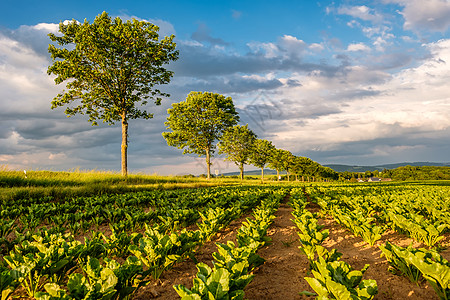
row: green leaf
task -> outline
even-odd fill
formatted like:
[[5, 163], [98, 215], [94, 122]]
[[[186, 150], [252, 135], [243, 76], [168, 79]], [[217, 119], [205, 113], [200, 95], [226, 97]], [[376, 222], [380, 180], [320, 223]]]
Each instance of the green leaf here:
[[326, 286], [329, 291], [337, 298], [335, 299], [352, 299], [350, 291], [342, 284], [339, 283], [331, 280], [327, 280], [326, 282]]
[[329, 294], [327, 289], [318, 279], [309, 277], [303, 277], [318, 295], [319, 296], [328, 296]]

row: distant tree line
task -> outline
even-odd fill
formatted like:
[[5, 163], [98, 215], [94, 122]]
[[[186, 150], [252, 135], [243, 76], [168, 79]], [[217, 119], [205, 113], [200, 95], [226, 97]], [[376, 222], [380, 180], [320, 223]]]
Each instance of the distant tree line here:
[[359, 179], [367, 179], [372, 177], [385, 178], [389, 178], [393, 180], [399, 181], [422, 180], [450, 180], [450, 167], [440, 166], [411, 166], [403, 166], [393, 169], [385, 169], [382, 171], [374, 170], [376, 171], [367, 171], [363, 173], [359, 172], [339, 172], [339, 180], [346, 181], [356, 181]]

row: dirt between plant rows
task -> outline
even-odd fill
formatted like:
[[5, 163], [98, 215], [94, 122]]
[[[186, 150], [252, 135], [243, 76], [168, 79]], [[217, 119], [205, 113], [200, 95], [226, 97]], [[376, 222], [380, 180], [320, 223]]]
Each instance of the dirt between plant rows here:
[[[303, 277], [313, 277], [309, 270], [309, 263], [306, 257], [299, 249], [298, 230], [293, 222], [292, 209], [289, 205], [282, 203], [276, 213], [274, 221], [267, 232], [272, 242], [259, 250], [258, 254], [266, 260], [264, 264], [254, 270], [254, 279], [245, 289], [245, 299], [253, 300], [266, 299], [282, 300], [299, 299], [314, 299], [298, 293], [304, 291], [314, 292]], [[388, 241], [394, 244], [405, 247], [412, 243], [414, 247], [422, 247], [423, 245], [393, 231], [388, 231], [383, 234], [382, 239], [376, 242], [374, 246], [370, 246], [359, 237], [355, 237], [352, 233], [335, 222], [332, 217], [328, 216], [319, 220], [319, 224], [323, 224], [330, 232], [329, 236], [322, 245], [330, 250], [334, 248], [343, 253], [341, 260], [346, 261], [355, 269], [362, 269], [366, 263], [371, 265], [364, 275], [364, 279], [375, 279], [378, 286], [378, 293], [374, 299], [382, 300], [393, 299], [439, 299], [431, 286], [425, 281], [418, 284], [412, 283], [405, 277], [394, 275], [388, 271], [389, 265], [384, 257], [380, 257], [381, 251], [378, 247]], [[140, 289], [133, 298], [137, 300], [152, 299], [181, 299], [173, 288], [173, 285], [182, 284], [188, 288], [192, 288], [192, 282], [197, 272], [194, 261], [188, 260], [174, 266], [174, 268], [163, 273], [159, 281], [150, 284]], [[215, 242], [225, 243], [230, 240], [235, 241], [236, 231], [248, 215], [232, 222], [228, 227], [220, 232], [213, 240], [199, 249], [196, 256], [197, 260], [212, 266], [212, 253], [217, 250]], [[310, 202], [306, 208], [313, 212], [318, 212], [320, 207]], [[440, 253], [445, 259], [450, 260], [450, 250], [446, 249]], [[450, 247], [450, 236], [446, 235], [442, 243], [446, 247]]]

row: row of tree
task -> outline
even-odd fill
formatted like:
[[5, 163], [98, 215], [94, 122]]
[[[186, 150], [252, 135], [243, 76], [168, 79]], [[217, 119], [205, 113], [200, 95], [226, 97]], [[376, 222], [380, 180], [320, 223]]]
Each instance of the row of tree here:
[[[105, 11], [91, 23], [86, 20], [82, 23], [75, 21], [59, 24], [59, 31], [62, 35], [48, 34], [52, 42], [48, 48], [54, 63], [48, 68], [48, 75], [54, 75], [56, 84], [66, 83], [66, 88], [52, 100], [52, 109], [61, 106], [68, 106], [65, 112], [69, 117], [78, 114], [87, 114], [92, 125], [97, 125], [98, 120], [111, 124], [120, 121], [122, 126], [122, 143], [121, 147], [122, 175], [127, 176], [128, 120], [140, 118], [149, 119], [154, 115], [138, 108], [138, 104], [145, 105], [152, 99], [159, 106], [162, 97], [169, 95], [157, 89], [160, 85], [169, 83], [174, 73], [165, 69], [165, 65], [178, 59], [178, 53], [173, 35], [159, 39], [158, 27], [148, 22], [134, 19], [123, 22], [119, 17], [113, 19]], [[191, 92], [184, 101], [174, 104], [168, 111], [169, 115], [165, 124], [170, 131], [162, 134], [169, 145], [184, 149], [183, 153], [192, 153], [206, 157], [207, 177], [210, 178], [211, 157], [214, 153], [218, 142], [219, 153], [225, 154], [227, 159], [235, 162], [240, 167], [242, 179], [244, 164], [251, 164], [262, 169], [262, 175], [266, 165], [279, 171], [286, 171], [290, 174], [331, 178], [336, 177], [336, 173], [304, 157], [297, 157], [288, 151], [275, 148], [270, 141], [260, 139], [246, 126], [237, 125], [240, 119], [231, 98], [207, 92]]]
[[173, 104], [172, 108], [167, 111], [169, 115], [165, 124], [170, 131], [162, 133], [168, 144], [184, 150], [183, 154], [188, 153], [193, 153], [206, 158], [207, 178], [211, 177], [211, 158], [218, 147], [218, 154], [226, 154], [226, 160], [232, 161], [239, 167], [241, 180], [244, 178], [244, 165], [251, 164], [261, 169], [261, 180], [264, 181], [264, 168], [267, 166], [276, 170], [278, 177], [281, 171], [296, 175], [296, 180], [299, 176], [312, 176], [333, 179], [337, 179], [337, 173], [331, 169], [324, 167], [308, 158], [296, 156], [284, 149], [277, 149], [270, 141], [257, 138], [256, 134], [246, 125], [238, 125], [239, 117], [231, 98], [219, 94], [207, 92], [190, 92], [185, 101]]

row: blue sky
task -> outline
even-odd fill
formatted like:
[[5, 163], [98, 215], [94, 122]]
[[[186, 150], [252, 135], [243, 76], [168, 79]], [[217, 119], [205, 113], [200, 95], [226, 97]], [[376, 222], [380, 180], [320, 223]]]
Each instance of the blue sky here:
[[[148, 107], [155, 115], [155, 119], [130, 121], [129, 169], [134, 172], [169, 174], [204, 173], [203, 158], [182, 155], [180, 150], [169, 147], [162, 137], [167, 109], [172, 103], [182, 101], [190, 91], [212, 91], [232, 97], [241, 114], [241, 123], [248, 123], [260, 138], [272, 140], [276, 146], [323, 163], [365, 164], [369, 165], [407, 161], [450, 162], [450, 38], [450, 2], [445, 0], [309, 1], [81, 1], [74, 2], [38, 1], [13, 1], [5, 0], [0, 11], [0, 155], [0, 164], [13, 168], [66, 170], [74, 168], [112, 170], [120, 170], [120, 127], [114, 126], [91, 127], [84, 115], [66, 119], [62, 109], [50, 110], [50, 101], [64, 87], [56, 86], [46, 70], [51, 61], [47, 52], [48, 32], [56, 32], [58, 22], [72, 19], [93, 21], [96, 15], [104, 11], [124, 19], [136, 18], [160, 25], [160, 35], [175, 34], [181, 59], [167, 67], [175, 72], [174, 79], [161, 89], [172, 94], [160, 107]], [[215, 157], [213, 168], [222, 172], [236, 170], [234, 164]]]

